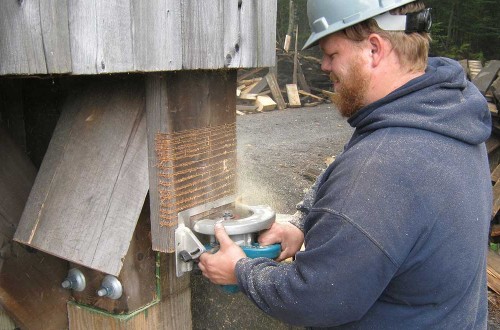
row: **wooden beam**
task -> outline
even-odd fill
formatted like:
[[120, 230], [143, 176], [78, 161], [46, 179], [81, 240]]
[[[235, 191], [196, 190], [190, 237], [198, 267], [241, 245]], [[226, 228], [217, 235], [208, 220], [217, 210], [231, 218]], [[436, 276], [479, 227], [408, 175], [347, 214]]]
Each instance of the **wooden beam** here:
[[267, 79], [263, 78], [261, 79], [260, 79], [258, 83], [251, 88], [248, 92], [249, 93], [253, 94], [257, 94], [261, 92], [268, 84]]
[[255, 104], [258, 108], [257, 111], [267, 111], [274, 110], [276, 107], [276, 102], [273, 101], [270, 97], [266, 96], [258, 96]]
[[293, 64], [292, 83], [296, 85], [297, 85], [297, 81], [298, 59], [298, 25], [296, 25], [295, 30], [295, 43], [294, 47], [295, 47], [294, 51]]
[[292, 107], [300, 107], [301, 105], [300, 97], [298, 93], [297, 85], [295, 84], [286, 84], [286, 87], [289, 104]]
[[[146, 200], [143, 210], [140, 216], [126, 255], [123, 261], [123, 267], [118, 278], [122, 285], [124, 293], [121, 298], [115, 300], [99, 297], [96, 293], [99, 289], [105, 274], [97, 271], [82, 267], [79, 268], [85, 276], [87, 284], [85, 289], [80, 292], [73, 291], [73, 296], [76, 302], [115, 314], [126, 314], [137, 310], [159, 299], [156, 288], [156, 254], [151, 248], [149, 209], [149, 200]], [[78, 267], [78, 265], [74, 265], [71, 267]]]
[[472, 81], [482, 94], [485, 95], [489, 88], [496, 78], [497, 75], [500, 70], [500, 60], [490, 60], [487, 64], [474, 78]]
[[15, 235], [14, 240], [78, 264], [110, 274], [118, 275], [148, 190], [147, 178], [148, 172], [147, 163], [146, 126], [144, 95], [144, 79], [140, 76], [128, 75], [126, 80], [118, 76], [87, 79], [82, 87], [69, 95], [34, 185]]
[[487, 273], [488, 287], [489, 287], [498, 294], [500, 294], [500, 255], [494, 251], [488, 250], [487, 263]]
[[67, 262], [41, 252], [29, 251], [18, 243], [12, 242], [12, 238], [16, 229], [31, 188], [35, 179], [36, 170], [31, 162], [5, 131], [0, 126], [0, 154], [9, 156], [3, 158], [0, 166], [0, 302], [10, 317], [14, 319], [18, 326], [27, 329], [38, 329], [42, 323], [46, 329], [62, 329], [67, 328], [66, 302], [70, 293], [59, 286], [67, 273]]
[[277, 104], [278, 110], [282, 110], [286, 108], [286, 104], [281, 93], [277, 80], [276, 76], [270, 69], [270, 71], [266, 76], [267, 82], [269, 86], [272, 93], [274, 99]]
[[191, 304], [191, 291], [189, 287], [190, 280], [190, 276], [184, 276], [180, 278], [176, 278], [175, 273], [175, 254], [162, 254], [158, 263], [159, 270], [158, 274], [159, 278], [159, 286], [161, 299], [157, 302], [136, 311], [132, 311], [127, 314], [114, 314], [92, 309], [86, 306], [72, 302], [68, 303], [69, 325], [69, 329], [74, 330], [101, 329], [140, 330], [172, 329], [187, 330], [192, 329]]
[[311, 89], [307, 81], [303, 72], [302, 67], [300, 60], [298, 60], [298, 86], [300, 86], [302, 90], [307, 91], [305, 92], [310, 93], [311, 91]]
[[183, 210], [234, 194], [236, 182], [236, 97], [234, 92], [236, 88], [236, 70], [219, 71], [183, 71], [172, 73], [152, 74], [147, 77], [146, 102], [148, 125], [149, 169], [149, 180], [151, 204], [151, 219], [153, 250], [164, 252], [173, 252], [175, 248], [174, 243], [174, 232], [177, 225], [177, 213]]

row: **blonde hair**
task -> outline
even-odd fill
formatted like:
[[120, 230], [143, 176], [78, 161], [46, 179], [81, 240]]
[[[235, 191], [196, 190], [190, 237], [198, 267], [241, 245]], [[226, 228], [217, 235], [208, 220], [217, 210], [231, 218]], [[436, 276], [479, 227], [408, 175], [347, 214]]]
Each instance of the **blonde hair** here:
[[[379, 35], [390, 42], [402, 65], [407, 68], [410, 72], [421, 71], [425, 70], [428, 58], [429, 46], [431, 39], [429, 33], [422, 32], [418, 33], [416, 32], [407, 34], [403, 31], [386, 31], [381, 29], [373, 18], [371, 18], [343, 30], [348, 39], [356, 42], [360, 42], [366, 39], [371, 33], [375, 33]], [[426, 8], [422, 1], [416, 1], [397, 8], [389, 12], [394, 15], [403, 15], [408, 13], [417, 12]]]

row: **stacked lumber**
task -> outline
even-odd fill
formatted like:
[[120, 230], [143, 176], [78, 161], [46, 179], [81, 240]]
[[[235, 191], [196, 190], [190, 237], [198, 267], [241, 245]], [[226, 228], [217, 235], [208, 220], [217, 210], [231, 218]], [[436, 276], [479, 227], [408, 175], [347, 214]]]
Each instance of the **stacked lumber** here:
[[[498, 111], [500, 104], [500, 77], [498, 76], [500, 69], [500, 60], [492, 60], [482, 66], [480, 61], [460, 61], [467, 75], [483, 95], [487, 101], [492, 117], [492, 134], [486, 143], [488, 153], [493, 189], [492, 223], [490, 233], [490, 240], [491, 246], [497, 248], [500, 241], [500, 142], [500, 117]], [[487, 271], [488, 287], [499, 295], [500, 293], [500, 257], [498, 251], [488, 250]]]
[[[301, 56], [298, 52], [284, 53], [277, 49], [277, 66], [269, 68], [268, 72], [263, 72], [262, 68], [255, 69], [247, 71], [241, 70], [238, 79], [236, 95], [237, 95], [236, 113], [240, 115], [265, 111], [278, 110], [296, 107], [310, 107], [318, 105], [322, 103], [330, 103], [334, 94], [332, 91], [323, 89], [321, 85], [316, 85], [317, 77], [321, 77], [320, 81], [332, 88], [328, 75], [319, 70], [321, 61], [317, 58], [312, 56]], [[310, 76], [306, 78], [301, 61], [303, 61]]]

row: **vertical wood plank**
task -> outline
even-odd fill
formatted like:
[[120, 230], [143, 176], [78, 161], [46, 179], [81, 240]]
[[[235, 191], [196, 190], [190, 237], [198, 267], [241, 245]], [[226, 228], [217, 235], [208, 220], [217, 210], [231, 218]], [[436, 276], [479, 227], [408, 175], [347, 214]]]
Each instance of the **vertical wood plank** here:
[[69, 38], [69, 30], [68, 13], [67, 0], [42, 0], [40, 3], [40, 14], [41, 28], [43, 39], [43, 49], [48, 73], [67, 73], [71, 71], [71, 58]]
[[[142, 71], [162, 71], [177, 70], [182, 68], [182, 48], [178, 46], [182, 43], [181, 32], [181, 3], [176, 0], [160, 0], [156, 1], [131, 1], [132, 11], [133, 45], [135, 70]], [[162, 31], [160, 34], [154, 31]]]
[[223, 43], [224, 51], [223, 50], [224, 55], [225, 67], [238, 68], [241, 63], [241, 36], [240, 32], [241, 26], [241, 15], [239, 3], [238, 1], [230, 0], [224, 0], [223, 4], [224, 8], [224, 45]]
[[79, 74], [94, 74], [97, 72], [96, 63], [98, 45], [97, 38], [97, 21], [96, 0], [87, 0], [83, 1], [70, 1], [68, 4], [68, 11], [70, 38], [70, 42], [72, 61], [72, 72]]
[[0, 74], [8, 74], [12, 73], [27, 74], [47, 73], [47, 68], [43, 51], [42, 32], [41, 33], [40, 19], [39, 0], [31, 0], [27, 1], [0, 1], [0, 57], [1, 61], [0, 70]]
[[[229, 130], [234, 129], [236, 119], [235, 108], [236, 71], [186, 71], [153, 75], [149, 75], [146, 91], [146, 105], [148, 120], [148, 142], [150, 191], [153, 250], [164, 252], [173, 252], [175, 248], [173, 238], [177, 220], [172, 217], [182, 210], [205, 202], [210, 198], [218, 199], [216, 194], [223, 194], [222, 185], [233, 185], [233, 178], [215, 180], [210, 173], [219, 173], [218, 165], [233, 165], [234, 150], [230, 142], [227, 147], [227, 161], [217, 155], [227, 146], [216, 144], [224, 140], [214, 141], [201, 147], [203, 151], [196, 155], [188, 146], [192, 137], [213, 141], [203, 133], [226, 129], [222, 125], [228, 125]], [[192, 158], [191, 165], [180, 165], [186, 156], [176, 158], [176, 150], [181, 150]], [[167, 146], [174, 140], [179, 141], [175, 148]], [[202, 185], [199, 180], [201, 173], [205, 173]], [[181, 171], [179, 166], [186, 166]], [[223, 136], [229, 137], [229, 133]]]
[[271, 66], [275, 65], [276, 61], [276, 22], [277, 4], [277, 0], [260, 0], [259, 4], [260, 12], [258, 16], [258, 31], [260, 44], [259, 45], [258, 63], [257, 64], [258, 67]]
[[221, 46], [224, 42], [224, 30], [223, 19], [224, 17], [222, 0], [205, 0], [201, 1], [182, 1], [182, 30], [183, 68], [192, 70], [196, 69], [211, 68], [215, 69], [224, 67], [224, 50]]
[[275, 62], [276, 34], [276, 20], [277, 0], [242, 0], [241, 11], [241, 48], [242, 50], [240, 67], [255, 67], [274, 66]]
[[130, 0], [116, 0], [112, 1], [97, 1], [97, 32], [98, 30], [96, 67], [98, 73], [132, 71], [134, 67], [133, 58], [132, 29], [131, 9]]
[[259, 11], [258, 9], [260, 0], [242, 0], [240, 12], [241, 28], [241, 65], [244, 67], [256, 67], [259, 61], [258, 56], [255, 51], [259, 45], [259, 32], [257, 27]]

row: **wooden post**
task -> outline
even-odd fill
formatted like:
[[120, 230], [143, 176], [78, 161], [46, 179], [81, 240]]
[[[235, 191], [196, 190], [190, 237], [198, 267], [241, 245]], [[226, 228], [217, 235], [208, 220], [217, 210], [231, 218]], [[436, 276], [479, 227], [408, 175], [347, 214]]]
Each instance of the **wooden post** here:
[[67, 262], [41, 252], [29, 251], [18, 243], [12, 242], [13, 236], [35, 177], [36, 170], [30, 161], [4, 130], [0, 127], [0, 154], [9, 156], [3, 158], [0, 164], [0, 224], [0, 303], [17, 324], [24, 329], [36, 329], [43, 325], [45, 329], [62, 329], [67, 327], [66, 301], [69, 297], [69, 292], [61, 288], [60, 283], [67, 273]]
[[297, 85], [297, 81], [298, 59], [298, 25], [296, 25], [295, 32], [295, 42], [294, 57], [293, 66], [292, 83], [296, 85]]
[[88, 282], [87, 287], [84, 291], [74, 294], [76, 301], [68, 304], [69, 324], [70, 330], [102, 329], [116, 329], [125, 330], [192, 329], [190, 277], [186, 275], [178, 279], [175, 274], [175, 255], [154, 253], [151, 249], [150, 238], [148, 234], [150, 229], [148, 201], [142, 213], [128, 253], [124, 261], [124, 266], [119, 278], [123, 286], [123, 296], [117, 300], [97, 297], [95, 293], [104, 275], [95, 271], [82, 269], [85, 273]]
[[177, 225], [177, 213], [183, 210], [234, 194], [236, 181], [235, 167], [236, 163], [236, 114], [234, 110], [236, 102], [236, 70], [220, 71], [183, 71], [149, 75], [146, 84], [146, 101], [149, 159], [149, 172], [151, 207], [152, 245], [154, 250], [164, 252], [173, 252], [175, 248], [174, 243], [174, 232]]

